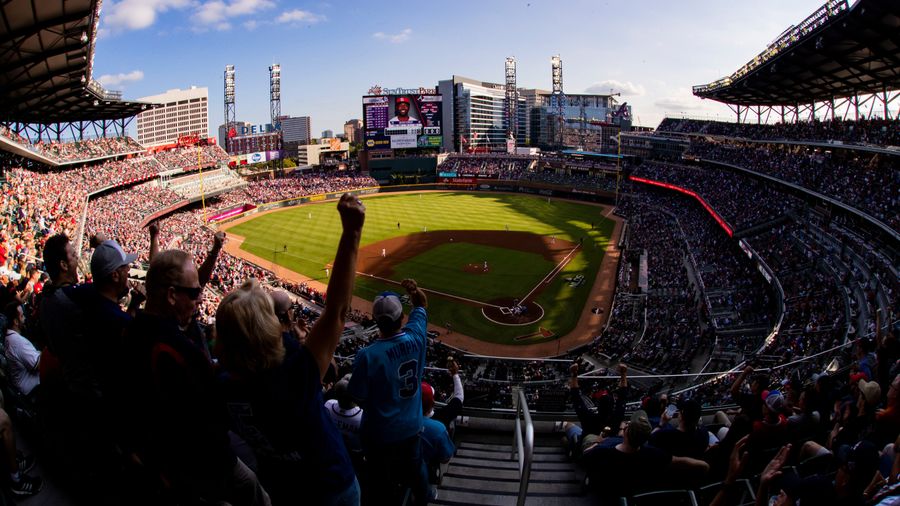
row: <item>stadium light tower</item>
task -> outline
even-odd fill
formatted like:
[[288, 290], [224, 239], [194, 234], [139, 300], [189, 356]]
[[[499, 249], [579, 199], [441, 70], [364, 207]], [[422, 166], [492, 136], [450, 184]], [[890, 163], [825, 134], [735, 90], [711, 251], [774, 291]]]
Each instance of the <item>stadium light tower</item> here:
[[281, 98], [280, 87], [281, 83], [280, 64], [275, 63], [269, 67], [270, 87], [270, 107], [271, 123], [276, 130], [280, 130], [281, 114]]
[[505, 95], [506, 107], [507, 129], [507, 139], [514, 139], [518, 133], [517, 124], [517, 115], [518, 93], [516, 82], [516, 59], [513, 57], [507, 57], [505, 64]]
[[236, 121], [235, 116], [235, 69], [234, 65], [226, 65], [224, 75], [224, 122], [226, 129], [225, 144], [224, 148], [227, 152], [231, 151], [230, 140], [232, 136], [232, 130], [235, 126]]
[[552, 76], [552, 90], [551, 103], [555, 106], [558, 125], [558, 130], [557, 134], [559, 146], [563, 146], [565, 119], [565, 106], [566, 98], [563, 89], [563, 80], [562, 61], [560, 55], [556, 55], [551, 58]]

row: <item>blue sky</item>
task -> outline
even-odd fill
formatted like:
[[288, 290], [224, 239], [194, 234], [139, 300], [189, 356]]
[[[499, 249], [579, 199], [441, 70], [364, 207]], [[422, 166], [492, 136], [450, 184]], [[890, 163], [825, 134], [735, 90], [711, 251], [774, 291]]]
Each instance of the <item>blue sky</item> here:
[[752, 2], [724, 2], [720, 0], [651, 1], [589, 0], [468, 0], [417, 2], [302, 2], [286, 0], [106, 0], [103, 5], [94, 61], [94, 79], [132, 99], [192, 85], [209, 87], [211, 133], [223, 119], [223, 71], [226, 63], [237, 66], [237, 118], [256, 123], [268, 123], [268, 66], [274, 62], [282, 65], [282, 114], [310, 116], [315, 137], [325, 128], [340, 132], [345, 120], [361, 117], [361, 97], [370, 86], [397, 87], [433, 86], [454, 74], [494, 82], [503, 82], [505, 57], [516, 56], [519, 87], [550, 89], [550, 57], [558, 53], [563, 59], [565, 92], [571, 93], [619, 91], [632, 106], [638, 124], [655, 127], [666, 114], [717, 117], [733, 121], [733, 114], [723, 105], [692, 97], [690, 86], [710, 82], [737, 70], [792, 24], [797, 24], [823, 4], [823, 0], [756, 0]]

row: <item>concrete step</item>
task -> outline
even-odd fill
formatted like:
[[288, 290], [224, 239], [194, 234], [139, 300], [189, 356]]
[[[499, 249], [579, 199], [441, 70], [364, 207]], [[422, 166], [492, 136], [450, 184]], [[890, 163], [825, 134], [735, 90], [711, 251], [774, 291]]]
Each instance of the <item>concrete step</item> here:
[[[456, 455], [451, 461], [451, 465], [454, 463], [471, 467], [481, 468], [510, 469], [518, 469], [518, 461], [502, 460], [489, 460]], [[532, 462], [532, 472], [537, 471], [563, 471], [572, 469], [571, 463], [565, 462]]]
[[[449, 490], [438, 490], [438, 499], [429, 503], [450, 506], [488, 505], [495, 506], [516, 506], [517, 496], [513, 495], [482, 494]], [[529, 495], [524, 503], [528, 506], [586, 506], [593, 505], [594, 501], [589, 497], [576, 497], [572, 496], [554, 497], [533, 496]]]
[[[458, 448], [455, 456], [460, 457], [475, 458], [493, 461], [498, 460], [508, 461], [510, 456], [510, 451], [499, 452], [497, 451], [490, 451], [476, 450], [464, 448]], [[533, 453], [533, 462], [567, 462], [567, 456], [561, 453]]]
[[[517, 495], [520, 485], [518, 480], [512, 481], [489, 479], [484, 479], [480, 476], [465, 477], [449, 476], [445, 475], [441, 482], [440, 489], [475, 491], [479, 492], [512, 495]], [[528, 495], [543, 494], [558, 496], [581, 496], [583, 487], [575, 483], [541, 482], [529, 481]]]
[[[443, 476], [471, 477], [476, 476], [482, 479], [492, 479], [519, 482], [519, 473], [517, 469], [478, 468], [470, 467], [459, 464], [454, 461], [452, 465], [448, 467]], [[578, 483], [577, 477], [571, 469], [563, 469], [565, 470], [543, 471], [532, 471], [531, 476], [531, 483], [537, 482]]]
[[[471, 449], [475, 450], [504, 452], [509, 454], [511, 450], [511, 445], [505, 445], [481, 443], [466, 441], [458, 443], [457, 448]], [[566, 450], [561, 446], [538, 446], [534, 448], [534, 454], [565, 454]]]

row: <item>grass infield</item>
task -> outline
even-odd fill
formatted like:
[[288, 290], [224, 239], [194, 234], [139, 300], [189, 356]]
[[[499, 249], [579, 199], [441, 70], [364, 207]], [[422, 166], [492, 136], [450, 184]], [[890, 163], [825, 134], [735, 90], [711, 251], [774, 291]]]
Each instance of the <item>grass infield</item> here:
[[[364, 199], [367, 217], [361, 242], [362, 254], [379, 257], [381, 244], [390, 246], [413, 234], [449, 231], [495, 231], [499, 244], [491, 245], [461, 241], [442, 243], [421, 251], [405, 252], [410, 257], [390, 264], [387, 279], [398, 281], [406, 277], [415, 278], [422, 287], [482, 302], [504, 298], [523, 297], [557, 266], [557, 261], [534, 251], [524, 251], [513, 242], [502, 243], [505, 231], [532, 233], [544, 237], [544, 242], [566, 241], [584, 244], [557, 275], [531, 298], [545, 310], [542, 321], [523, 326], [498, 325], [486, 319], [478, 305], [434, 294], [429, 295], [429, 320], [439, 326], [451, 321], [454, 331], [487, 341], [508, 344], [533, 344], [565, 335], [576, 326], [613, 230], [613, 222], [602, 217], [600, 207], [534, 196], [472, 193], [431, 192], [418, 194], [380, 195]], [[295, 207], [261, 216], [231, 228], [229, 232], [245, 237], [241, 249], [309, 277], [327, 282], [325, 269], [333, 260], [341, 228], [335, 202]], [[358, 275], [355, 294], [368, 300], [383, 290], [399, 290], [399, 286]], [[574, 288], [566, 279], [579, 274], [584, 275], [585, 283]], [[377, 265], [381, 258], [360, 258], [361, 264]], [[539, 333], [540, 328], [549, 329], [554, 336], [546, 337]], [[405, 246], [415, 248], [415, 241], [406, 241]], [[488, 264], [488, 271], [482, 270], [485, 260]], [[385, 251], [388, 258], [397, 252]]]

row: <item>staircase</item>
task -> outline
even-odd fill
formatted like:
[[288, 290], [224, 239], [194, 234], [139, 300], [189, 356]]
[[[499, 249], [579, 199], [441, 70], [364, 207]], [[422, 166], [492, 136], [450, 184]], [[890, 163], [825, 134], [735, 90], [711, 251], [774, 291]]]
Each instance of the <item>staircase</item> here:
[[[456, 453], [442, 475], [437, 498], [431, 504], [458, 506], [479, 505], [516, 505], [520, 486], [519, 464], [517, 459], [512, 458], [513, 449], [509, 432], [470, 429], [458, 427], [456, 433]], [[594, 504], [584, 492], [582, 475], [568, 459], [561, 441], [562, 433], [535, 433], [535, 442], [526, 502], [528, 506], [585, 505]]]

